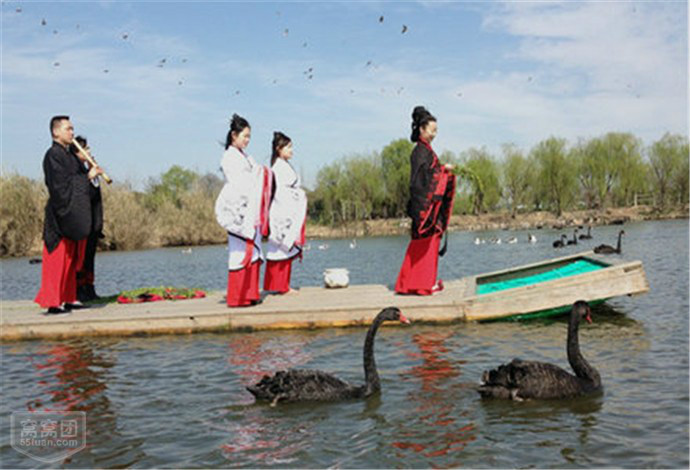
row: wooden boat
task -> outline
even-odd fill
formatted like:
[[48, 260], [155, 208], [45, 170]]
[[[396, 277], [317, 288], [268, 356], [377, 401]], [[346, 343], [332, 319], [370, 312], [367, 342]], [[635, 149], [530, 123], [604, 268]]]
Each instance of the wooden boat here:
[[589, 251], [559, 258], [475, 276], [468, 279], [465, 295], [461, 302], [465, 303], [465, 319], [470, 321], [511, 320], [519, 320], [557, 315], [567, 312], [575, 301], [582, 299], [594, 305], [604, 302], [613, 297], [624, 295], [639, 295], [648, 291], [649, 287], [641, 261], [626, 261], [617, 256], [602, 256]]
[[114, 335], [184, 334], [197, 332], [358, 326], [369, 324], [381, 309], [390, 306], [398, 306], [412, 322], [438, 323], [464, 321], [519, 320], [560, 314], [568, 311], [573, 302], [582, 299], [594, 305], [616, 296], [641, 294], [650, 290], [641, 261], [626, 261], [616, 255], [602, 256], [589, 251], [494, 272], [447, 281], [444, 290], [431, 296], [412, 296], [398, 295], [389, 287], [382, 285], [358, 285], [354, 283], [345, 288], [304, 287], [295, 295], [277, 296], [268, 294], [259, 305], [236, 309], [226, 308], [222, 291], [212, 292], [204, 299], [133, 304], [111, 304], [96, 308], [76, 311], [67, 317], [42, 315], [42, 309], [29, 301], [2, 301], [2, 315], [0, 319], [0, 340], [9, 340]]

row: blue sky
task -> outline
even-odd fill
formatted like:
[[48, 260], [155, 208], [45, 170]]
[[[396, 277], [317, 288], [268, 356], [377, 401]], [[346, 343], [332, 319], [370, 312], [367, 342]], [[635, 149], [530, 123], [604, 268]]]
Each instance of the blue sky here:
[[632, 132], [649, 144], [667, 132], [688, 134], [688, 22], [686, 2], [252, 2], [2, 2], [2, 169], [41, 179], [41, 160], [50, 143], [48, 123], [53, 114], [70, 114], [77, 133], [88, 136], [94, 154], [114, 179], [140, 187], [175, 163], [200, 172], [217, 172], [230, 116], [237, 111], [252, 124], [252, 141], [248, 150], [259, 162], [267, 162], [273, 130], [281, 130], [293, 139], [297, 167], [311, 184], [319, 168], [342, 157], [379, 151], [392, 140], [408, 136], [412, 107], [423, 103], [437, 116], [439, 129], [435, 150], [461, 151], [482, 145], [499, 156], [502, 143], [512, 143], [526, 151], [547, 136], [565, 137], [572, 143], [611, 131]]

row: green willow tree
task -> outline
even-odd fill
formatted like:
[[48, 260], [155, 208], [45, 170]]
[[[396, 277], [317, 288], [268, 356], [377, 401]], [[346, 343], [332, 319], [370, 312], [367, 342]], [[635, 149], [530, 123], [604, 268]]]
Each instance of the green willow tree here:
[[678, 189], [683, 187], [687, 188], [687, 172], [681, 177], [681, 171], [688, 166], [685, 162], [688, 158], [688, 142], [687, 137], [666, 133], [661, 139], [653, 143], [649, 152], [649, 156], [652, 180], [657, 198], [657, 205], [663, 210], [671, 203], [676, 203], [683, 199], [687, 200], [686, 194], [679, 194]]
[[462, 191], [468, 193], [467, 200], [470, 210], [474, 215], [483, 212], [496, 210], [501, 199], [501, 189], [499, 179], [499, 168], [493, 156], [484, 148], [479, 149], [471, 148], [462, 153], [460, 161], [468, 170], [475, 174], [482, 184], [482, 191], [478, 191], [477, 186], [468, 181], [460, 181]]
[[502, 168], [502, 184], [504, 197], [512, 215], [514, 215], [518, 212], [519, 208], [523, 207], [528, 203], [530, 190], [533, 180], [532, 176], [533, 170], [531, 163], [514, 144], [506, 144], [501, 147], [504, 158]]
[[545, 206], [560, 216], [564, 210], [570, 206], [574, 197], [576, 185], [576, 167], [572, 159], [568, 157], [568, 153], [566, 149], [566, 140], [552, 137], [537, 144], [531, 151], [531, 156], [534, 160], [537, 169], [536, 190], [537, 197], [542, 200]]
[[390, 143], [382, 150], [380, 155], [382, 172], [384, 187], [384, 217], [403, 217], [406, 213], [406, 209], [409, 196], [410, 172], [410, 156], [415, 145], [407, 139], [399, 139]]

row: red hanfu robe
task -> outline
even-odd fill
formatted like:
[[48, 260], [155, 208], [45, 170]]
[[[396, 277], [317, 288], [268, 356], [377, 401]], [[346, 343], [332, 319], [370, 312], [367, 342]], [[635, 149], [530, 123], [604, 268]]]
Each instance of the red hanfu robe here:
[[305, 228], [307, 205], [307, 199], [304, 191], [301, 187], [299, 177], [288, 161], [278, 157], [272, 167], [275, 180], [275, 190], [269, 213], [269, 221], [270, 229], [266, 251], [267, 264], [264, 279], [264, 290], [281, 293], [287, 293], [290, 289], [290, 282], [292, 262], [294, 258], [301, 255], [305, 239]]
[[437, 280], [439, 247], [442, 234], [447, 228], [452, 210], [455, 192], [455, 176], [440, 163], [431, 146], [420, 138], [411, 155], [410, 198], [408, 205], [408, 215], [412, 218], [411, 237], [399, 275], [396, 282], [395, 291], [402, 294], [430, 295], [434, 292], [442, 289], [442, 283]]
[[271, 170], [255, 162], [252, 158], [231, 145], [225, 152], [221, 161], [221, 165], [226, 181], [216, 201], [215, 210], [218, 223], [228, 231], [228, 272], [227, 305], [231, 307], [251, 305], [260, 301], [259, 286], [260, 265], [263, 259], [261, 248], [261, 238], [268, 233], [268, 211], [272, 179]]
[[44, 175], [49, 197], [45, 210], [43, 237], [44, 241], [41, 286], [34, 301], [44, 308], [59, 307], [64, 303], [72, 303], [76, 301], [76, 275], [79, 259], [78, 244], [88, 237], [92, 223], [89, 182], [85, 168], [75, 155], [56, 141], [46, 153], [43, 162]]

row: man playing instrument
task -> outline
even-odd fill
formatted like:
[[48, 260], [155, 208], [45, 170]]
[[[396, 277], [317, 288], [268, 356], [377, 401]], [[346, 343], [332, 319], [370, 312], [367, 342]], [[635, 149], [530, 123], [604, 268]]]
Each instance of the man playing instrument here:
[[76, 156], [69, 150], [74, 136], [74, 129], [68, 115], [53, 116], [50, 122], [50, 127], [53, 143], [44, 156], [43, 165], [45, 180], [49, 195], [45, 210], [43, 238], [44, 242], [41, 287], [34, 301], [42, 307], [47, 308], [47, 314], [63, 314], [78, 306], [76, 292], [76, 274], [78, 267], [78, 242], [88, 237], [92, 227], [92, 221], [90, 197], [90, 180], [103, 173], [99, 167], [93, 167], [87, 172], [83, 165], [82, 157]]

